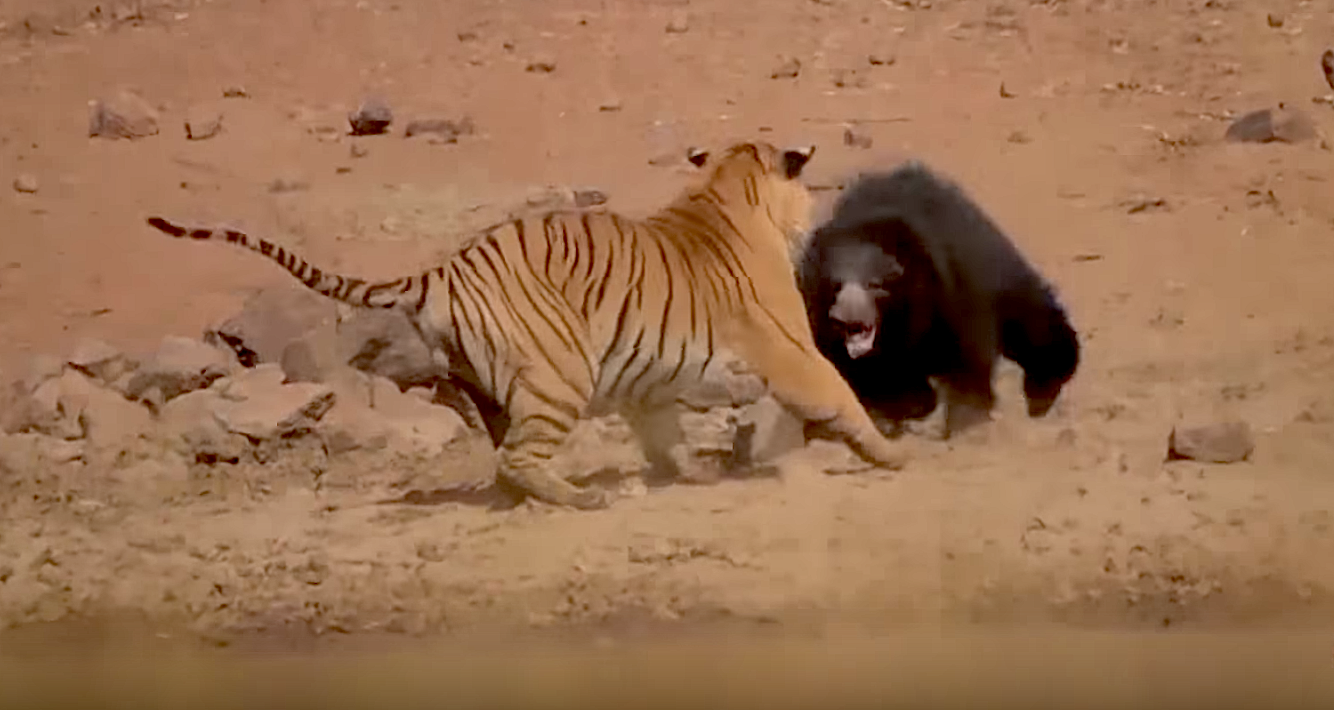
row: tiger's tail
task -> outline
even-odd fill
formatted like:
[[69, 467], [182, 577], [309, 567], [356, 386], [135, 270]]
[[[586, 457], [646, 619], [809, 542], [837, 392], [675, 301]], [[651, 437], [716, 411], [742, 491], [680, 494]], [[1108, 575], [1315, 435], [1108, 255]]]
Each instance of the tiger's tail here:
[[254, 251], [274, 261], [309, 288], [323, 295], [356, 307], [367, 308], [401, 308], [415, 313], [425, 306], [432, 281], [443, 279], [445, 272], [443, 267], [428, 271], [416, 276], [402, 277], [393, 280], [376, 282], [326, 272], [312, 265], [292, 251], [261, 238], [253, 237], [234, 229], [178, 225], [164, 218], [154, 216], [147, 219], [149, 225], [173, 237], [223, 241]]

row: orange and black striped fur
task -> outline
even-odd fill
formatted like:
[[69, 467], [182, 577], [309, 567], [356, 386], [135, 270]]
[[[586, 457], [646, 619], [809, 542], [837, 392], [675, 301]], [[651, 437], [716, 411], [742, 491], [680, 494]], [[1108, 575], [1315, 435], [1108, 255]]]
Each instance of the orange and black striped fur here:
[[148, 223], [171, 236], [228, 241], [270, 257], [315, 291], [355, 306], [403, 309], [428, 343], [446, 356], [452, 372], [508, 421], [498, 439], [501, 478], [543, 501], [582, 508], [603, 507], [607, 499], [595, 489], [577, 487], [556, 474], [549, 463], [580, 418], [620, 411], [636, 432], [651, 463], [671, 467], [668, 451], [682, 439], [674, 405], [677, 394], [731, 357], [739, 357], [766, 379], [775, 398], [824, 433], [846, 441], [863, 459], [886, 468], [901, 465], [893, 445], [878, 432], [852, 390], [815, 347], [789, 254], [809, 227], [810, 195], [797, 178], [815, 149], [781, 150], [764, 143], [741, 143], [711, 162], [708, 152], [692, 151], [690, 161], [700, 168], [716, 162], [701, 182], [646, 219], [633, 219], [608, 211], [560, 211], [508, 221], [484, 231], [439, 266], [408, 277], [377, 283], [324, 272], [284, 248], [233, 230], [179, 226], [155, 216]]

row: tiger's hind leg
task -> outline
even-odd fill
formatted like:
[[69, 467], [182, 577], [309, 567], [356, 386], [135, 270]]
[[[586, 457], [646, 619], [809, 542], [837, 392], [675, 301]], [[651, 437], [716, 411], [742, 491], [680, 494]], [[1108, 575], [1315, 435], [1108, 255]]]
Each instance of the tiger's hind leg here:
[[832, 363], [819, 354], [813, 344], [804, 349], [786, 338], [766, 333], [755, 333], [737, 348], [766, 380], [774, 398], [803, 420], [815, 424], [820, 434], [844, 441], [857, 455], [873, 465], [891, 470], [901, 468], [906, 459], [897, 446], [881, 433], [854, 392]]
[[526, 386], [520, 386], [511, 399], [509, 407], [510, 426], [501, 444], [499, 476], [507, 483], [544, 502], [586, 510], [604, 508], [610, 503], [604, 492], [595, 488], [581, 488], [567, 481], [558, 474], [557, 462], [553, 460], [562, 449], [574, 427], [587, 409], [586, 403], [564, 402], [543, 393], [534, 392]]
[[665, 485], [679, 479], [682, 474], [679, 457], [685, 438], [680, 419], [680, 412], [673, 403], [668, 402], [659, 406], [638, 406], [628, 409], [622, 413], [639, 442], [650, 468], [647, 482], [651, 485]]

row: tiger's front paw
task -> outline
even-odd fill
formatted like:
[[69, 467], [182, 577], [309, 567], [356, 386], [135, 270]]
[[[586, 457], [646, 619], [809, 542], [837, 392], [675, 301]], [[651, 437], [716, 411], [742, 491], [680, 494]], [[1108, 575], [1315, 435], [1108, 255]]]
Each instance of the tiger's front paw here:
[[862, 459], [878, 468], [894, 471], [902, 469], [907, 463], [907, 455], [888, 440], [879, 436], [874, 441], [863, 446], [854, 446], [854, 450]]

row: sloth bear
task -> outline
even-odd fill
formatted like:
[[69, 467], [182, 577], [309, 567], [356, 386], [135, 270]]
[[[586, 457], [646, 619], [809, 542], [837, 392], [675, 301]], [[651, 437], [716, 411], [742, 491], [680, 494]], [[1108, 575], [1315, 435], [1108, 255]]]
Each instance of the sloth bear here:
[[845, 191], [828, 220], [815, 229], [798, 261], [798, 278], [817, 345], [859, 395], [864, 406], [890, 435], [898, 435], [905, 420], [927, 418], [937, 407], [937, 388], [944, 405], [943, 437], [988, 419], [994, 404], [993, 367], [1001, 355], [1022, 367], [1028, 416], [1045, 416], [1079, 364], [1080, 348], [1076, 334], [1050, 286], [1008, 238], [960, 187], [914, 160], [889, 172], [861, 174]]

